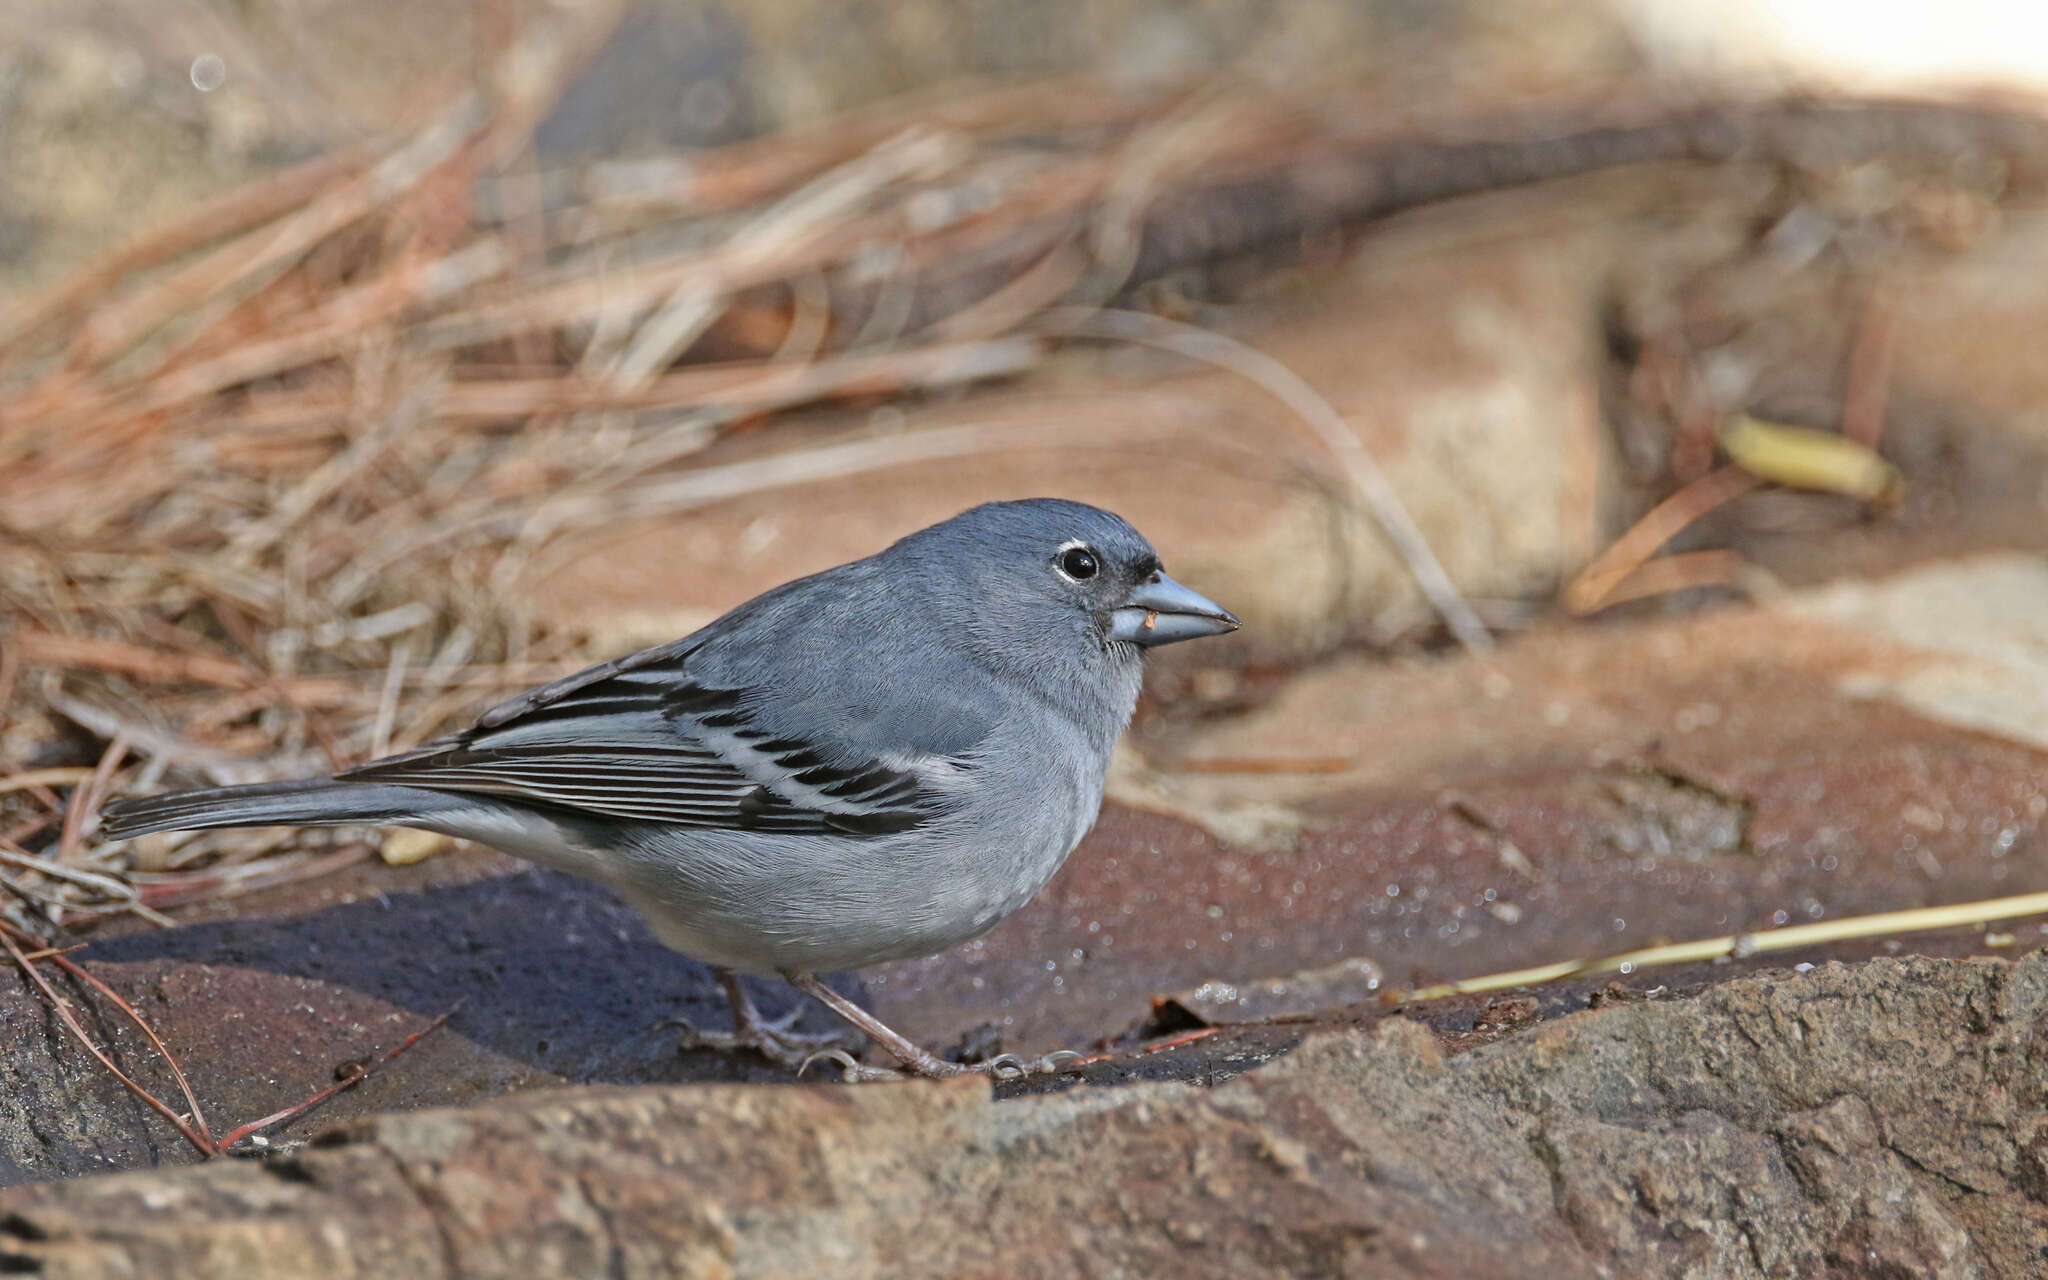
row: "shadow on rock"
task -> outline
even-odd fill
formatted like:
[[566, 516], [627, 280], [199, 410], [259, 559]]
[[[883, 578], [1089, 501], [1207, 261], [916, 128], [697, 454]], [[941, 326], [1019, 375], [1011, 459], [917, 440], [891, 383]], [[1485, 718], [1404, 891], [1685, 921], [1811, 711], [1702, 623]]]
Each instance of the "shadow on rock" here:
[[[729, 1010], [710, 968], [659, 945], [632, 910], [598, 885], [539, 870], [475, 882], [381, 895], [300, 915], [214, 922], [96, 941], [82, 957], [96, 968], [133, 965], [165, 975], [183, 966], [205, 966], [208, 982], [179, 984], [181, 995], [215, 996], [205, 1004], [233, 1003], [242, 1034], [298, 1035], [307, 1020], [334, 1016], [306, 999], [299, 984], [281, 988], [265, 975], [307, 980], [430, 1018], [451, 1014], [446, 1028], [482, 1052], [566, 1081], [621, 1084], [698, 1079], [789, 1079], [784, 1073], [742, 1055], [679, 1051], [679, 1018], [712, 1031], [729, 1027]], [[778, 981], [752, 983], [758, 1004], [772, 1017], [797, 1006], [798, 996]], [[805, 1001], [804, 1026], [825, 1031], [840, 1025], [829, 1013]], [[205, 1054], [211, 1045], [168, 1034], [181, 1055]], [[494, 1064], [479, 1074], [503, 1078], [505, 1064]]]

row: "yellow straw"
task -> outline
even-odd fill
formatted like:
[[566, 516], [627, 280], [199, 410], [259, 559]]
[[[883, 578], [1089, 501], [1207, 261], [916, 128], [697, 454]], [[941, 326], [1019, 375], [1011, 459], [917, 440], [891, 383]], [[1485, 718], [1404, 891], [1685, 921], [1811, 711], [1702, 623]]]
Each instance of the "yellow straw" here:
[[1624, 974], [1651, 967], [1709, 960], [1724, 956], [1746, 956], [1892, 933], [1905, 933], [1978, 924], [2048, 912], [2048, 891], [1939, 907], [1902, 910], [1638, 949], [1597, 959], [1567, 961], [1426, 986], [1392, 994], [1394, 1003], [1405, 1004], [1552, 982], [1576, 976], [1613, 972]]

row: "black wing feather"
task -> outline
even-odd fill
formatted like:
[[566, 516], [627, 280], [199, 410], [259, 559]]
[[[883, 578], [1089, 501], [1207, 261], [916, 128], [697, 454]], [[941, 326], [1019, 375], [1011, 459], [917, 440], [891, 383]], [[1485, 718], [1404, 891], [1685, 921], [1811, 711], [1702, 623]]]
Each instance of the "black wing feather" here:
[[[853, 768], [832, 764], [809, 743], [789, 736], [771, 737], [752, 723], [741, 691], [699, 685], [683, 671], [688, 648], [665, 645], [588, 669], [491, 709], [471, 729], [418, 750], [370, 762], [337, 775], [347, 780], [384, 782], [444, 791], [482, 793], [583, 814], [697, 827], [794, 833], [871, 835], [907, 830], [930, 818], [936, 806], [916, 775], [873, 762]], [[796, 784], [785, 795], [691, 733], [693, 725], [717, 729], [751, 743], [757, 753]], [[831, 809], [801, 804], [805, 790], [814, 790], [838, 803]]]

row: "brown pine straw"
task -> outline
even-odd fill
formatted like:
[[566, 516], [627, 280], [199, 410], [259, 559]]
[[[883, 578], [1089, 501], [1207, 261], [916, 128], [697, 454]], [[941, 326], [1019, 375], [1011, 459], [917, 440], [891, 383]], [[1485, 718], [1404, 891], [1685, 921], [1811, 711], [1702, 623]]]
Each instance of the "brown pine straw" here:
[[361, 148], [345, 148], [203, 202], [142, 237], [118, 247], [10, 306], [0, 317], [0, 352], [10, 356], [22, 351], [17, 341], [25, 333], [83, 311], [97, 296], [137, 272], [283, 216], [331, 186], [337, 178], [362, 168], [366, 156]]
[[83, 786], [75, 791], [71, 803], [67, 805], [59, 842], [57, 861], [63, 864], [77, 863], [85, 818], [96, 810], [107, 789], [114, 772], [128, 752], [130, 743], [125, 735], [117, 733], [109, 742], [91, 776]]
[[8, 776], [0, 776], [0, 792], [56, 786], [74, 785], [91, 777], [96, 769], [89, 767], [66, 766], [28, 771]]
[[1756, 573], [1753, 567], [1739, 552], [1721, 549], [1662, 555], [1641, 563], [1609, 584], [1598, 600], [1598, 608], [1608, 608], [1632, 601], [1709, 587], [1737, 587]]
[[[1701, 388], [1687, 384], [1681, 358], [1666, 347], [1648, 347], [1636, 371], [1647, 394], [1678, 410], [1671, 469], [1685, 482], [1593, 560], [1566, 587], [1561, 597], [1567, 609], [1581, 616], [1633, 600], [1708, 586], [1735, 586], [1749, 576], [1748, 565], [1736, 551], [1710, 550], [1651, 559], [1662, 545], [1709, 512], [1772, 480], [1810, 487], [1816, 480], [1809, 467], [1796, 476], [1779, 475], [1737, 450], [1727, 434], [1720, 437], [1737, 464], [1708, 471], [1718, 433], [1729, 429]], [[1897, 469], [1877, 456], [1899, 331], [1897, 288], [1882, 279], [1871, 288], [1861, 315], [1845, 374], [1840, 437], [1870, 455], [1851, 471], [1889, 471], [1892, 483], [1863, 493], [1854, 486], [1821, 483], [1819, 487], [1852, 494], [1881, 507], [1896, 503], [1902, 478]], [[1734, 423], [1781, 436], [1798, 434], [1735, 414]]]
[[[374, 1061], [298, 1103], [215, 1135], [189, 1082], [173, 1054], [150, 1025], [128, 1001], [67, 955], [73, 948], [49, 948], [15, 927], [0, 921], [0, 943], [83, 1048], [140, 1101], [165, 1118], [201, 1155], [214, 1159], [225, 1154], [245, 1139], [300, 1115], [346, 1089], [356, 1086], [445, 1023], [452, 1014], [443, 1014]], [[71, 1004], [40, 972], [38, 961], [54, 962], [66, 975], [85, 984], [115, 1005], [144, 1035], [172, 1075], [187, 1107], [182, 1113], [127, 1074], [83, 1028]], [[24, 949], [23, 942], [33, 944], [34, 950]]]
[[1845, 383], [1841, 428], [1844, 437], [1876, 452], [1882, 431], [1900, 325], [1897, 289], [1882, 281], [1871, 289], [1851, 351]]
[[182, 1115], [131, 1078], [116, 1065], [108, 1054], [84, 1031], [70, 1005], [43, 976], [17, 940], [17, 930], [0, 923], [0, 939], [18, 967], [35, 986], [80, 1044], [136, 1097], [165, 1117], [200, 1152], [211, 1157], [220, 1153], [206, 1133], [206, 1121], [184, 1075], [148, 1025], [130, 1005], [59, 953], [49, 955], [75, 977], [80, 977], [114, 999], [116, 1003], [144, 1033], [170, 1067], [190, 1110]]
[[1652, 594], [1639, 583], [1634, 589], [1624, 589], [1630, 578], [1648, 567], [1648, 562], [1657, 549], [1708, 512], [1757, 488], [1763, 481], [1739, 467], [1726, 464], [1678, 490], [1655, 507], [1585, 567], [1564, 590], [1563, 602], [1575, 614], [1593, 613], [1622, 599]]

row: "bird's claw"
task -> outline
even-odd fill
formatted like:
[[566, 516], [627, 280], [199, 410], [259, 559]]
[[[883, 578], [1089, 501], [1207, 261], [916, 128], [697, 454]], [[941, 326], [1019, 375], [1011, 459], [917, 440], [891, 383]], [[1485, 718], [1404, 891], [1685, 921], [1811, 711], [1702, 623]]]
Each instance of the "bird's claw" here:
[[751, 1053], [801, 1073], [803, 1068], [819, 1058], [852, 1060], [841, 1036], [834, 1034], [802, 1034], [794, 1030], [799, 1015], [794, 1014], [773, 1021], [741, 1022], [731, 1031], [704, 1030], [686, 1019], [678, 1017], [665, 1020], [663, 1026], [680, 1030], [678, 1048], [682, 1050], [705, 1050], [727, 1053]]
[[660, 1025], [680, 1029], [680, 1049], [754, 1053], [802, 1077], [815, 1064], [822, 1062], [838, 1066], [846, 1083], [896, 1081], [920, 1075], [940, 1076], [980, 1074], [998, 1082], [1013, 1082], [1039, 1075], [1051, 1075], [1087, 1059], [1073, 1050], [1056, 1050], [1033, 1060], [1008, 1052], [978, 1063], [964, 1066], [933, 1059], [927, 1068], [913, 1064], [902, 1070], [873, 1066], [859, 1060], [838, 1036], [799, 1034], [793, 1030], [799, 1016], [794, 1014], [772, 1021], [756, 1017], [739, 1020], [732, 1031], [708, 1031], [681, 1017], [666, 1018]]
[[661, 1020], [655, 1027], [655, 1031], [674, 1029], [679, 1033], [677, 1047], [682, 1050], [718, 1047], [712, 1042], [722, 1038], [732, 1038], [730, 1033], [705, 1032], [688, 1019], [681, 1017], [672, 1017]]
[[1071, 1050], [1056, 1050], [1034, 1060], [1027, 1060], [1010, 1053], [1003, 1053], [976, 1065], [975, 1069], [985, 1072], [998, 1081], [1009, 1082], [1040, 1074], [1056, 1074], [1065, 1067], [1084, 1061], [1084, 1055]]
[[864, 1064], [843, 1048], [829, 1048], [812, 1053], [795, 1068], [795, 1073], [801, 1078], [812, 1064], [822, 1061], [831, 1063], [839, 1067], [842, 1072], [842, 1081], [850, 1083], [900, 1079], [900, 1073]]

